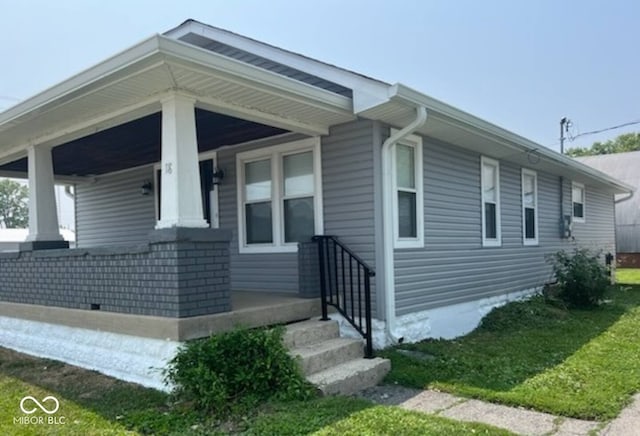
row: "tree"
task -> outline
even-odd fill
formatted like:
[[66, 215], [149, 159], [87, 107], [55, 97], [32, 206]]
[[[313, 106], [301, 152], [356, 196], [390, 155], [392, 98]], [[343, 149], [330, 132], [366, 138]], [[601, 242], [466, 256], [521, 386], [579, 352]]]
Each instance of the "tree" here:
[[634, 133], [627, 133], [620, 135], [613, 139], [603, 142], [594, 142], [590, 148], [571, 148], [567, 150], [566, 154], [573, 157], [587, 156], [636, 151], [640, 150], [640, 132]]
[[28, 224], [28, 205], [27, 201], [28, 193], [28, 188], [24, 185], [9, 179], [2, 179], [0, 182], [0, 224], [6, 228], [25, 228]]

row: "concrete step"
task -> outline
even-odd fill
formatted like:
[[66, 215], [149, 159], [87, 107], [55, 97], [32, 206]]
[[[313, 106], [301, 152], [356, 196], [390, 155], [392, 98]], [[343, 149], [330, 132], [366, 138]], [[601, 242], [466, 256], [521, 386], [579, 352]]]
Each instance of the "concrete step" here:
[[311, 383], [317, 386], [324, 395], [349, 395], [370, 387], [377, 385], [385, 376], [389, 372], [391, 365], [388, 359], [377, 358], [369, 359], [360, 358], [347, 361], [338, 365], [323, 370], [310, 375], [307, 378]]
[[327, 321], [309, 320], [291, 324], [287, 326], [283, 339], [285, 346], [290, 349], [294, 349], [308, 345], [318, 343], [328, 339], [339, 338], [339, 326], [336, 320]]
[[336, 338], [332, 339], [328, 339], [318, 343], [310, 344], [290, 350], [290, 354], [301, 357], [301, 367], [303, 372], [306, 376], [313, 374], [356, 358], [362, 358], [363, 354], [363, 344], [361, 340], [344, 338]]

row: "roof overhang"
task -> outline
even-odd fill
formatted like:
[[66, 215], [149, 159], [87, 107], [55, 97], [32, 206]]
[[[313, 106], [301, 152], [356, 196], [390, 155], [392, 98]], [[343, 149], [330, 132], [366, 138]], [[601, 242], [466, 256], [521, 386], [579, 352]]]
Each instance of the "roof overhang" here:
[[[0, 165], [23, 158], [30, 145], [57, 146], [159, 112], [162, 99], [170, 92], [179, 91], [195, 98], [197, 108], [307, 135], [327, 135], [330, 127], [362, 117], [381, 121], [392, 126], [402, 128], [414, 119], [416, 106], [425, 106], [430, 116], [418, 132], [428, 137], [522, 166], [563, 176], [588, 185], [596, 185], [613, 193], [632, 192], [632, 187], [588, 166], [467, 113], [400, 84], [392, 85], [237, 35], [193, 21], [189, 21], [164, 35], [156, 35], [49, 89], [15, 106], [0, 114]], [[175, 39], [194, 31], [213, 40], [217, 40], [347, 87], [353, 91], [353, 99]]]
[[583, 164], [518, 135], [433, 98], [400, 84], [390, 86], [387, 97], [377, 104], [361, 110], [358, 115], [367, 118], [379, 120], [396, 127], [404, 127], [416, 117], [415, 107], [424, 106], [428, 112], [427, 122], [418, 131], [419, 133], [431, 138], [501, 160], [505, 160], [526, 168], [536, 169], [569, 178], [574, 181], [598, 187], [614, 194], [633, 192], [633, 187], [589, 166]]
[[351, 99], [244, 63], [161, 35], [156, 35], [15, 106], [0, 114], [0, 163], [5, 163], [25, 155], [29, 145], [55, 146], [160, 111], [160, 100], [169, 93], [176, 90], [194, 97], [197, 101], [196, 106], [205, 110], [248, 120], [295, 132], [312, 135], [327, 134], [330, 126], [355, 119]]

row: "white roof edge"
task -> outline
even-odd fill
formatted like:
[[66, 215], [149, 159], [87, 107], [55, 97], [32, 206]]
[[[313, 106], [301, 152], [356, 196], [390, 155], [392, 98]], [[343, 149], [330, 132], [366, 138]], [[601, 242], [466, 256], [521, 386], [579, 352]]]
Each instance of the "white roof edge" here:
[[285, 87], [299, 94], [322, 103], [338, 107], [342, 110], [352, 112], [351, 99], [311, 85], [281, 75], [207, 50], [179, 40], [160, 35], [158, 35], [159, 49], [163, 54], [187, 61], [199, 63], [207, 68], [207, 58], [217, 58], [216, 68], [229, 74], [236, 74], [240, 77], [249, 79], [258, 80], [258, 76], [266, 84], [284, 89]]
[[525, 151], [535, 151], [546, 158], [600, 180], [604, 183], [625, 192], [634, 192], [635, 188], [587, 165], [577, 161], [570, 157], [554, 151], [544, 146], [489, 122], [415, 90], [397, 82], [389, 88], [389, 94], [390, 100], [400, 100], [410, 105], [420, 105], [451, 118], [458, 122], [469, 125], [474, 128], [498, 137]]
[[[331, 106], [338, 109], [352, 113], [351, 99], [315, 87], [242, 62], [206, 50], [196, 46], [157, 34], [131, 47], [120, 52], [21, 102], [0, 114], [0, 132], [3, 125], [9, 124], [14, 120], [38, 109], [99, 80], [155, 55], [163, 56], [165, 60], [167, 56], [184, 61], [200, 63], [206, 66], [206, 57], [219, 59], [221, 69], [229, 73], [241, 74], [244, 78], [258, 80], [260, 76], [265, 79], [265, 84], [284, 89], [285, 87], [292, 92], [317, 101], [317, 103]], [[242, 74], [241, 70], [248, 74]]]
[[0, 113], [0, 126], [23, 114], [34, 110], [52, 101], [73, 91], [86, 84], [99, 79], [125, 67], [130, 64], [148, 56], [158, 52], [161, 36], [157, 34], [144, 40], [139, 43], [120, 52], [74, 75], [69, 78], [46, 89], [24, 100], [4, 111]]
[[369, 94], [386, 95], [389, 84], [383, 81], [370, 77], [297, 53], [226, 30], [190, 19], [186, 21], [177, 27], [166, 32], [163, 35], [173, 39], [177, 39], [189, 33], [194, 33], [208, 38], [271, 60], [312, 75], [316, 75], [328, 81], [344, 86], [353, 90], [354, 94], [359, 91]]

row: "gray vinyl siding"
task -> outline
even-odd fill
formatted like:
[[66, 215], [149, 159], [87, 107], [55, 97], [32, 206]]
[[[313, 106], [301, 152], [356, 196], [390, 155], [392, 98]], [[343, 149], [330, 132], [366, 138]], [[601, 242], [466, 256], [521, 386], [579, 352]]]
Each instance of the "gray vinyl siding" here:
[[[322, 138], [323, 195], [324, 227], [324, 234], [335, 235], [370, 266], [375, 268], [374, 172], [373, 149], [375, 142], [373, 136], [373, 122], [363, 120], [336, 126], [331, 129], [329, 136]], [[372, 301], [376, 301], [375, 296], [375, 276], [372, 281]]]
[[145, 181], [153, 180], [153, 171], [151, 167], [100, 176], [92, 183], [85, 183], [76, 185], [76, 239], [78, 247], [88, 247], [142, 243], [147, 241], [148, 232], [153, 229], [155, 224], [155, 204], [154, 195], [142, 196], [140, 190]]
[[[480, 174], [480, 155], [448, 144], [437, 143], [425, 138], [423, 147], [424, 171], [424, 210], [425, 248], [395, 250], [395, 269], [396, 303], [398, 315], [540, 287], [551, 279], [551, 268], [545, 260], [545, 254], [572, 247], [569, 242], [560, 238], [560, 177], [537, 171], [538, 182], [539, 246], [524, 246], [522, 240], [521, 167], [505, 161], [500, 161], [501, 213], [502, 247], [482, 247], [481, 233]], [[613, 197], [587, 185], [586, 224], [574, 223], [574, 235], [578, 244], [611, 250], [614, 245]], [[564, 180], [565, 210], [569, 211], [571, 180]]]
[[302, 137], [298, 135], [285, 138], [279, 138], [257, 141], [251, 144], [220, 150], [217, 155], [219, 167], [224, 169], [225, 173], [224, 180], [220, 187], [219, 198], [219, 206], [220, 228], [231, 229], [233, 234], [230, 246], [231, 289], [235, 291], [242, 290], [293, 293], [298, 293], [298, 274], [297, 253], [239, 253], [238, 231], [236, 159], [236, 155], [242, 152], [292, 141]]
[[573, 234], [577, 240], [589, 248], [596, 249], [604, 249], [615, 254], [615, 214], [612, 195], [594, 189], [588, 185], [584, 187], [586, 192], [585, 209], [585, 223], [573, 223]]
[[[368, 263], [374, 266], [374, 240], [372, 123], [368, 121], [359, 121], [333, 127], [329, 135], [321, 138], [321, 153], [324, 233], [337, 236]], [[238, 242], [237, 193], [236, 178], [236, 154], [246, 151], [301, 139], [300, 135], [257, 142], [249, 145], [218, 151], [218, 165], [225, 170], [225, 178], [219, 194], [221, 228], [234, 229], [230, 248], [231, 280], [233, 290], [267, 291], [298, 293], [298, 272], [297, 253], [240, 253]]]

